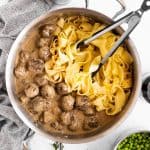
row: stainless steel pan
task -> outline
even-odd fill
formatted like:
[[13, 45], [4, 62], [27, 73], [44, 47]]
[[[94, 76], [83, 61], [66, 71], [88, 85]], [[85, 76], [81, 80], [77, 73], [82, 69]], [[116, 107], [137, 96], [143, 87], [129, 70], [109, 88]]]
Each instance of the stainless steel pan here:
[[[64, 8], [66, 9], [61, 9], [53, 11], [50, 11], [31, 22], [29, 25], [27, 25], [19, 35], [13, 45], [10, 51], [7, 62], [6, 69], [6, 85], [9, 97], [12, 104], [16, 112], [26, 125], [36, 132], [42, 135], [43, 136], [55, 141], [57, 141], [65, 143], [83, 143], [98, 139], [108, 134], [109, 134], [117, 128], [125, 119], [130, 113], [137, 100], [139, 93], [141, 85], [141, 67], [139, 57], [136, 49], [133, 43], [129, 37], [126, 41], [125, 40], [128, 49], [132, 55], [134, 59], [134, 82], [133, 86], [132, 93], [126, 105], [120, 114], [117, 115], [113, 117], [108, 121], [106, 122], [105, 126], [102, 127], [93, 132], [82, 135], [67, 136], [53, 133], [48, 133], [34, 123], [30, 117], [23, 108], [20, 104], [19, 101], [16, 96], [14, 90], [14, 83], [13, 72], [15, 64], [15, 59], [17, 54], [27, 39], [31, 38], [30, 41], [34, 41], [38, 27], [52, 20], [56, 17], [64, 15], [83, 15], [91, 17], [95, 19], [108, 25], [114, 22], [113, 21], [113, 20], [106, 16], [98, 12], [92, 10], [81, 8]], [[118, 27], [116, 30], [117, 33], [121, 34], [124, 32], [122, 28]]]

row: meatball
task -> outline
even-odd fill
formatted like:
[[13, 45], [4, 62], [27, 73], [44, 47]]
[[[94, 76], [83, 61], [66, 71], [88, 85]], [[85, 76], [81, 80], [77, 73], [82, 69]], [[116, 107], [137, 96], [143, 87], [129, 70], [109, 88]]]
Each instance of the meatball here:
[[28, 70], [33, 72], [36, 73], [42, 73], [44, 69], [44, 64], [43, 60], [39, 59], [31, 59], [30, 61], [29, 59], [28, 66]]
[[56, 93], [54, 87], [51, 86], [47, 84], [45, 85], [41, 88], [41, 92], [42, 96], [52, 98], [52, 99], [56, 97]]
[[88, 116], [95, 115], [95, 113], [96, 113], [94, 108], [91, 106], [87, 107], [85, 107], [84, 114]]
[[22, 95], [20, 98], [20, 99], [23, 104], [27, 104], [30, 100], [30, 98], [25, 95]]
[[50, 38], [40, 38], [38, 45], [40, 47], [48, 46], [49, 48], [50, 44]]
[[[50, 103], [48, 104], [46, 102], [46, 107], [44, 109], [45, 113], [44, 111], [44, 122], [48, 122], [52, 123], [58, 120], [59, 117], [61, 113], [61, 110], [56, 103], [52, 104], [54, 101], [51, 101], [51, 105]], [[49, 105], [50, 106], [48, 110], [47, 108], [47, 105]]]
[[30, 105], [30, 110], [31, 108], [34, 112], [41, 113], [43, 110], [44, 112], [45, 104], [46, 99], [42, 98], [44, 97], [38, 96], [36, 97], [35, 98], [31, 100]]
[[82, 128], [83, 127], [84, 117], [85, 119], [83, 112], [78, 110], [73, 110], [72, 112], [71, 121], [71, 125], [70, 123], [69, 128], [71, 131], [75, 131]]
[[46, 106], [45, 110], [50, 110], [54, 109], [58, 106], [58, 102], [54, 99], [46, 98]]
[[89, 130], [93, 128], [97, 128], [99, 126], [99, 122], [96, 116], [89, 116], [91, 117], [86, 117], [84, 123], [84, 127], [82, 127], [86, 130]]
[[59, 83], [56, 85], [56, 90], [58, 94], [63, 95], [67, 94], [68, 93], [68, 89], [67, 85], [63, 82]]
[[25, 51], [21, 51], [20, 54], [20, 59], [19, 60], [23, 63], [27, 62], [28, 61], [30, 56], [29, 52]]
[[51, 122], [51, 123], [56, 121], [56, 116], [54, 114], [53, 115], [51, 111], [45, 111], [43, 115], [43, 119], [45, 123]]
[[49, 125], [52, 127], [56, 129], [57, 130], [62, 130], [63, 128], [63, 126], [57, 121], [53, 122]]
[[17, 78], [26, 78], [26, 77], [28, 73], [25, 66], [22, 64], [18, 65], [15, 69], [15, 71], [14, 71]]
[[39, 89], [37, 85], [33, 83], [31, 83], [27, 85], [25, 89], [25, 92], [26, 96], [32, 98], [38, 95], [39, 93]]
[[62, 109], [65, 111], [69, 111], [73, 109], [75, 101], [74, 97], [70, 95], [66, 95], [68, 96], [64, 96], [62, 99]]
[[95, 109], [90, 105], [89, 100], [87, 96], [82, 96], [78, 95], [77, 97], [76, 95], [76, 107], [81, 110], [85, 112], [83, 113], [86, 115], [95, 115]]
[[56, 115], [54, 116], [59, 116], [62, 112], [60, 108], [57, 106], [53, 108], [52, 109], [52, 113]]
[[43, 37], [47, 37], [46, 38], [51, 36], [51, 33], [55, 30], [56, 26], [52, 25], [47, 25], [45, 26], [44, 26], [41, 33]]
[[71, 112], [63, 112], [61, 115], [61, 120], [62, 124], [66, 125], [70, 125], [71, 123]]
[[35, 82], [40, 86], [46, 85], [48, 82], [44, 75], [37, 75], [35, 78]]
[[82, 96], [78, 95], [77, 97], [76, 95], [76, 107], [77, 107], [81, 110], [85, 110], [85, 107], [89, 106], [89, 102], [87, 101], [89, 100], [87, 96]]
[[50, 52], [49, 47], [45, 46], [43, 48], [42, 46], [39, 50], [39, 57], [45, 61], [46, 61], [51, 57], [51, 53]]

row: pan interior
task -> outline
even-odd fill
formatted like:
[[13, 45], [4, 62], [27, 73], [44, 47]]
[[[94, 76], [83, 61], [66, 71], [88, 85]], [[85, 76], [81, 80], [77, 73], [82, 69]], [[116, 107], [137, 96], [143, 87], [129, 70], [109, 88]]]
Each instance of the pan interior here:
[[[136, 75], [138, 71], [137, 64], [137, 60], [129, 41], [127, 39], [126, 44], [128, 49], [132, 55], [134, 59], [134, 75], [133, 82], [134, 82], [133, 86], [132, 93], [123, 110], [117, 115], [113, 116], [109, 116], [105, 114], [106, 113], [102, 111], [99, 116], [101, 121], [101, 126], [95, 130], [92, 130], [88, 132], [83, 134], [79, 133], [71, 134], [62, 134], [54, 132], [50, 133], [47, 133], [41, 126], [37, 125], [33, 122], [31, 118], [26, 112], [23, 108], [21, 105], [20, 108], [24, 114], [27, 119], [35, 126], [50, 137], [54, 138], [55, 139], [59, 138], [61, 142], [61, 139], [66, 139], [62, 141], [64, 142], [68, 142], [70, 140], [76, 140], [92, 138], [97, 137], [97, 135], [101, 136], [105, 135], [106, 131], [107, 131], [116, 126], [127, 113], [131, 106], [134, 102], [135, 101], [134, 96], [136, 89], [136, 84], [137, 82]], [[101, 14], [93, 11], [81, 9], [62, 9], [64, 10], [60, 10], [48, 13], [48, 14], [43, 17], [36, 23], [35, 24], [33, 23], [32, 27], [28, 30], [24, 37], [23, 39], [22, 37], [20, 44], [18, 48], [18, 52], [22, 49], [34, 49], [36, 45], [37, 41], [37, 40], [39, 37], [39, 29], [42, 25], [50, 23], [53, 21], [55, 21], [55, 18], [63, 16], [82, 15], [93, 18], [94, 19], [97, 21], [108, 25], [112, 23], [112, 20]], [[123, 31], [121, 28], [117, 28], [114, 32], [115, 32], [122, 35]], [[19, 103], [19, 100], [17, 100], [18, 102], [16, 103]]]

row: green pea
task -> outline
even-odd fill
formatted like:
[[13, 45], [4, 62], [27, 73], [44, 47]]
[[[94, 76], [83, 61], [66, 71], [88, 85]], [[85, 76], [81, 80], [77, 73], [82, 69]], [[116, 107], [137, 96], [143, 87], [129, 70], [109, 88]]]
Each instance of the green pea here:
[[141, 149], [146, 150], [150, 150], [150, 133], [143, 132], [141, 133], [135, 133], [129, 136], [122, 141], [118, 146], [117, 150], [143, 150]]

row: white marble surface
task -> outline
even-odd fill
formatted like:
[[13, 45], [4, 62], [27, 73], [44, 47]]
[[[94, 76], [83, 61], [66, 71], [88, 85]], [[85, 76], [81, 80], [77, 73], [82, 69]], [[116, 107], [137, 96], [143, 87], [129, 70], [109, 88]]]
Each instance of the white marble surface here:
[[9, 0], [0, 0], [0, 6], [6, 4], [8, 1]]
[[[82, 150], [112, 150], [113, 145], [117, 137], [124, 132], [134, 129], [139, 128], [147, 129], [150, 130], [150, 116], [149, 118], [150, 110], [150, 104], [149, 104], [145, 101], [139, 97], [137, 101], [136, 105], [130, 115], [123, 124], [109, 135], [108, 135], [101, 139], [96, 139], [98, 140], [89, 143], [77, 145], [73, 144], [72, 145], [68, 144], [64, 144], [65, 147], [64, 150], [77, 150], [75, 149]], [[142, 67], [142, 73], [150, 72], [150, 58], [149, 60], [150, 54], [149, 38], [150, 28], [150, 11], [146, 13], [145, 13], [140, 24], [139, 25], [131, 35], [131, 37], [135, 44], [139, 53], [141, 61]], [[111, 17], [112, 17], [115, 11], [115, 10], [119, 9], [119, 7], [115, 0], [104, 0], [106, 1], [98, 0], [90, 0], [90, 8], [102, 12], [107, 15]], [[48, 141], [50, 140], [44, 138], [39, 135], [35, 134], [30, 143], [31, 143], [31, 150], [54, 150], [51, 146], [52, 141]], [[139, 7], [143, 0], [124, 0], [127, 6], [127, 9], [126, 13]], [[68, 6], [68, 7], [72, 6], [76, 6], [83, 7], [84, 5], [83, 0], [72, 0], [72, 1]], [[6, 2], [8, 0], [0, 0], [0, 5]], [[63, 7], [65, 6], [60, 6]]]

